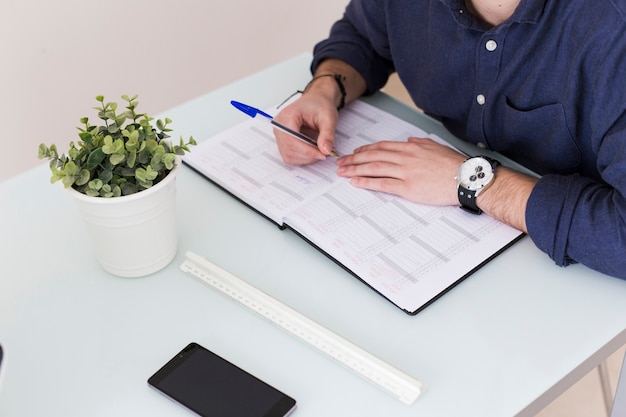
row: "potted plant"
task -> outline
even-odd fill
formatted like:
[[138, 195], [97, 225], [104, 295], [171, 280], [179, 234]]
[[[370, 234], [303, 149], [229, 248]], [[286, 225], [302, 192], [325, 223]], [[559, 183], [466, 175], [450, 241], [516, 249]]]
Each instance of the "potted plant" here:
[[177, 249], [177, 238], [175, 224], [175, 179], [181, 155], [190, 151], [189, 146], [197, 144], [192, 136], [186, 143], [181, 136], [179, 144], [173, 145], [168, 138], [170, 119], [156, 120], [154, 127], [152, 118], [144, 113], [137, 113], [137, 96], [122, 95], [126, 105], [124, 110], [119, 110], [116, 102], [105, 102], [103, 95], [95, 97], [100, 106], [94, 108], [100, 121], [93, 126], [87, 117], [81, 117], [77, 143], [70, 142], [67, 154], [59, 154], [56, 145], [39, 144], [38, 158], [50, 160], [51, 182], [61, 181], [74, 197], [92, 238], [96, 256], [105, 270], [120, 276], [143, 276], [159, 270], [168, 264], [175, 256]]

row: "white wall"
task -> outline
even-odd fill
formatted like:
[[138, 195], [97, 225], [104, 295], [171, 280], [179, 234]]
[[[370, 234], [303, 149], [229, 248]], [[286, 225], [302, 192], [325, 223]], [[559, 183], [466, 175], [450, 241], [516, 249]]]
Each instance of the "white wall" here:
[[0, 181], [42, 162], [36, 158], [38, 143], [58, 143], [61, 151], [68, 142], [76, 139], [76, 127], [83, 116], [95, 117], [91, 109], [96, 103], [93, 97], [102, 93], [108, 101], [119, 101], [122, 94], [139, 94], [139, 112], [157, 113], [299, 53], [311, 51], [314, 43], [326, 36], [331, 24], [341, 16], [348, 0], [318, 0], [314, 2], [301, 0], [175, 0], [54, 0], [0, 0], [0, 144], [1, 148]]

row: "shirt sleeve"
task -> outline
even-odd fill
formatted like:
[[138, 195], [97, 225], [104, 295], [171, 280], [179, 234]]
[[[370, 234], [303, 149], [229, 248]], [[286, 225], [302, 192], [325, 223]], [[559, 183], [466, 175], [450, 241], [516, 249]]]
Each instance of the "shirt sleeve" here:
[[622, 114], [598, 143], [598, 167], [603, 180], [597, 180], [577, 174], [571, 175], [547, 175], [541, 178], [534, 188], [527, 205], [526, 218], [529, 235], [536, 245], [550, 256], [558, 265], [563, 266], [573, 263], [581, 263], [593, 269], [612, 276], [626, 279], [626, 114]]
[[372, 94], [384, 86], [394, 69], [389, 50], [389, 45], [385, 21], [384, 2], [369, 0], [353, 0], [348, 5], [342, 19], [336, 22], [332, 27], [328, 38], [318, 43], [314, 49], [314, 57], [311, 67], [312, 73], [323, 60], [329, 58], [337, 58], [347, 63], [357, 70], [365, 79], [367, 86], [366, 95]]

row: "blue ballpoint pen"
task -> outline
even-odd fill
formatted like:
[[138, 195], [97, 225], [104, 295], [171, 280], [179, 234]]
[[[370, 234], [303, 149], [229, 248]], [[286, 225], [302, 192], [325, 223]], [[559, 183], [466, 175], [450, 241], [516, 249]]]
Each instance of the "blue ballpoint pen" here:
[[[308, 144], [317, 148], [317, 142], [313, 139], [278, 122], [270, 115], [266, 113], [261, 110], [237, 101], [231, 100], [231, 104], [236, 108], [241, 111], [253, 118], [258, 115], [262, 116], [267, 120], [274, 126], [284, 132]], [[336, 157], [340, 156], [335, 150], [331, 150], [331, 155]]]

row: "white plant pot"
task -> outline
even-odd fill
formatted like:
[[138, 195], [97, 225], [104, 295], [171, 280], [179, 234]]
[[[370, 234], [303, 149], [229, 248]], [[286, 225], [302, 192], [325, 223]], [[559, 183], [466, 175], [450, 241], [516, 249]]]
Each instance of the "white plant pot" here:
[[176, 175], [179, 168], [178, 164], [164, 179], [154, 186], [134, 194], [126, 196], [108, 198], [87, 196], [71, 188], [69, 189], [85, 222], [92, 241], [96, 258], [104, 269], [114, 275], [125, 277], [140, 277], [159, 271], [170, 263], [177, 253], [177, 237], [175, 212], [176, 200]]

